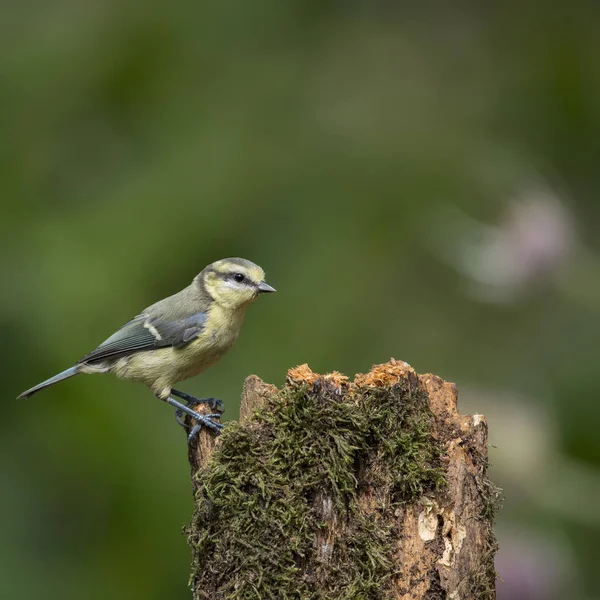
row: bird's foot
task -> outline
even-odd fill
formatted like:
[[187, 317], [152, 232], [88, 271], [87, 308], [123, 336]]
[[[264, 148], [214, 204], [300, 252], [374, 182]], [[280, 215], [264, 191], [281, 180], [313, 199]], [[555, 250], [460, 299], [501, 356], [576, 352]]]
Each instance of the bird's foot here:
[[171, 393], [176, 396], [184, 400], [188, 406], [201, 404], [203, 403], [207, 404], [215, 411], [224, 412], [224, 405], [222, 400], [215, 398], [211, 397], [203, 398], [199, 398], [178, 390], [171, 389]]
[[[191, 444], [192, 442], [200, 432], [202, 425], [196, 423], [189, 432], [188, 437], [188, 444]], [[178, 408], [175, 412], [175, 419], [185, 430], [185, 418], [183, 415], [183, 411]], [[219, 417], [222, 415], [203, 415], [206, 417]]]
[[215, 413], [203, 415], [182, 404], [174, 399], [169, 397], [166, 401], [177, 409], [175, 414], [177, 422], [181, 425], [185, 426], [183, 414], [187, 414], [196, 421], [188, 437], [188, 443], [196, 437], [202, 426], [204, 426], [218, 435], [225, 426], [221, 423], [217, 422], [212, 419], [221, 417], [221, 413]]
[[220, 427], [215, 431], [215, 435], [220, 435], [220, 429], [224, 428], [223, 424], [213, 421], [212, 418], [216, 417], [220, 417], [220, 414], [209, 414], [205, 415], [201, 415], [207, 420], [200, 423], [194, 424], [190, 431], [187, 438], [188, 444], [192, 443], [198, 435], [201, 430], [202, 425], [209, 426], [209, 425]]

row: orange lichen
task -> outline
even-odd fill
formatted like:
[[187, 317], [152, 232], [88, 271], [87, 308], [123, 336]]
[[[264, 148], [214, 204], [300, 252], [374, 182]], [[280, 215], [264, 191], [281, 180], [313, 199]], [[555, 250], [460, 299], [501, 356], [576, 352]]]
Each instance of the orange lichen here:
[[306, 384], [312, 387], [319, 380], [329, 383], [340, 389], [344, 385], [349, 385], [353, 387], [388, 387], [396, 384], [403, 380], [416, 380], [416, 373], [408, 363], [392, 358], [389, 362], [376, 365], [366, 374], [356, 374], [354, 381], [349, 384], [348, 377], [337, 371], [323, 375], [312, 371], [306, 363], [288, 370], [286, 382], [289, 386], [295, 386]]
[[307, 364], [303, 364], [288, 370], [286, 381], [289, 385], [307, 384], [313, 386], [318, 380], [322, 380], [334, 386], [339, 389], [348, 383], [348, 377], [337, 371], [322, 375], [314, 372], [309, 368]]
[[324, 380], [333, 384], [340, 389], [342, 385], [348, 384], [348, 377], [337, 371], [332, 372], [324, 375], [323, 378]]
[[305, 383], [311, 385], [313, 385], [320, 376], [319, 374], [313, 372], [306, 363], [290, 369], [289, 369], [287, 374], [286, 381], [289, 384], [301, 384]]
[[370, 372], [363, 374], [355, 374], [354, 385], [360, 387], [385, 387], [394, 385], [405, 379], [409, 380], [415, 377], [415, 371], [406, 362], [397, 360], [392, 358], [389, 362], [373, 366]]

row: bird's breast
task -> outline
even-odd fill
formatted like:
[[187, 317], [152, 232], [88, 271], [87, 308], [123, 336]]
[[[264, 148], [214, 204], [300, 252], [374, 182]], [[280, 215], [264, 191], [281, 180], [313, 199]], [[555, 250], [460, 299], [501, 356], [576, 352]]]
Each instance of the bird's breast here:
[[174, 350], [175, 355], [179, 355], [178, 361], [181, 371], [181, 378], [188, 378], [200, 373], [216, 363], [231, 347], [237, 339], [243, 320], [244, 314], [226, 312], [217, 308], [209, 314], [206, 324], [198, 338], [183, 348]]

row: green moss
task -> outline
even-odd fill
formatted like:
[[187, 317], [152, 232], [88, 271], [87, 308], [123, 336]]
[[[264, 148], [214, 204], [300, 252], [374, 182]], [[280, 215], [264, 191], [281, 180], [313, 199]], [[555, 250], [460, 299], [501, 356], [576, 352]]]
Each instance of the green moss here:
[[484, 523], [484, 542], [486, 546], [479, 562], [472, 571], [469, 578], [468, 587], [472, 597], [483, 600], [492, 600], [496, 599], [495, 581], [497, 577], [494, 560], [498, 547], [493, 531], [493, 526], [496, 514], [502, 508], [502, 489], [496, 486], [487, 476], [487, 461], [483, 467], [482, 474], [477, 480], [477, 486], [480, 493], [481, 503], [481, 509], [479, 517]]
[[480, 516], [485, 522], [493, 524], [497, 513], [502, 507], [503, 497], [503, 493], [502, 489], [495, 485], [486, 475], [488, 466], [486, 462], [484, 469], [484, 474], [477, 480], [477, 485], [482, 501]]
[[442, 450], [431, 435], [433, 417], [429, 409], [427, 395], [419, 389], [410, 392], [406, 386], [398, 384], [391, 389], [373, 388], [365, 390], [363, 407], [370, 417], [370, 446], [373, 450], [369, 453], [365, 481], [366, 485], [379, 490], [393, 502], [410, 502], [428, 492], [441, 488], [445, 483], [441, 460]]
[[497, 575], [494, 564], [494, 559], [497, 549], [497, 544], [494, 542], [486, 551], [482, 557], [478, 566], [472, 571], [470, 575], [468, 588], [472, 597], [481, 600], [494, 600], [496, 597], [495, 582]]
[[[339, 395], [334, 388], [317, 385], [313, 388], [284, 388], [245, 425], [233, 424], [224, 431], [219, 448], [214, 452], [207, 466], [197, 474], [196, 513], [187, 533], [194, 555], [192, 583], [197, 598], [226, 599], [383, 599], [389, 597], [394, 561], [391, 525], [394, 508], [444, 484], [440, 458], [442, 452], [431, 435], [431, 417], [425, 395], [397, 384], [393, 389], [360, 389], [355, 401]], [[362, 492], [373, 487], [377, 490], [376, 508], [365, 511]]]

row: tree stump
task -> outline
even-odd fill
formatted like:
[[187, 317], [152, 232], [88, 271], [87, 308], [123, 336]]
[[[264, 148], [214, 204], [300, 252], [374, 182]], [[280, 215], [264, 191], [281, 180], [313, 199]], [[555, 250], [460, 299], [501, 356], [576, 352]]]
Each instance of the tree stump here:
[[203, 431], [189, 453], [196, 510], [186, 533], [193, 552], [191, 583], [194, 599], [320, 599], [478, 600], [495, 598], [494, 556], [496, 545], [492, 527], [500, 491], [487, 480], [487, 423], [482, 415], [458, 415], [456, 386], [430, 374], [418, 375], [408, 364], [394, 359], [350, 380], [337, 372], [320, 376], [304, 365], [290, 370], [282, 390], [251, 376], [245, 381], [239, 423], [230, 423], [218, 439]]

